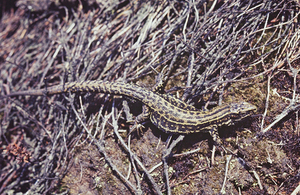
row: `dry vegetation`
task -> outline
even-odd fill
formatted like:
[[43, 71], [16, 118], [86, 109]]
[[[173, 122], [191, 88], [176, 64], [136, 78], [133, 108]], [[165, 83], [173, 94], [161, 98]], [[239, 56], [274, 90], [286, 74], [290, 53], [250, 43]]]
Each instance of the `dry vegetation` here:
[[43, 88], [70, 81], [101, 80], [134, 83], [149, 89], [157, 82], [156, 78], [161, 72], [165, 81], [164, 93], [170, 93], [200, 109], [210, 109], [215, 106], [241, 100], [250, 102], [258, 107], [257, 112], [243, 123], [218, 129], [226, 147], [239, 152], [235, 155], [225, 154], [222, 149], [215, 150], [211, 138], [205, 133], [182, 136], [165, 134], [146, 121], [143, 129], [128, 135], [130, 124], [125, 122], [141, 112], [141, 103], [127, 98], [105, 94], [65, 94], [37, 97], [28, 96], [0, 99], [0, 168], [0, 194], [183, 194], [297, 194], [300, 190], [300, 138], [299, 121], [300, 53], [299, 2], [290, 0], [266, 1], [217, 0], [155, 1], [84, 1], [68, 0], [64, 1], [24, 0], [14, 1], [2, 0], [0, 4], [1, 8], [0, 33], [0, 65], [1, 69], [0, 96], [16, 91]]

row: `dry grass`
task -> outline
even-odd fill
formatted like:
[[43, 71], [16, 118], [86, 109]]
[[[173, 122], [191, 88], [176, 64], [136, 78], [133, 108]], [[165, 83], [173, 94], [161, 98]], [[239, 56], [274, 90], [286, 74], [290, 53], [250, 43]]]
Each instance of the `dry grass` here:
[[220, 104], [243, 100], [255, 104], [258, 108], [257, 113], [244, 123], [218, 129], [226, 147], [239, 150], [238, 156], [224, 155], [221, 149], [213, 153], [210, 137], [204, 134], [171, 137], [147, 122], [143, 131], [127, 135], [130, 126], [125, 122], [131, 117], [128, 110], [135, 116], [142, 110], [139, 102], [129, 101], [121, 97], [102, 94], [65, 94], [43, 97], [21, 97], [0, 99], [0, 137], [1, 149], [0, 194], [15, 194], [19, 192], [26, 194], [80, 194], [188, 194], [217, 194], [221, 192], [225, 194], [296, 194], [300, 182], [299, 113], [299, 37], [299, 5], [297, 1], [202, 1], [198, 0], [176, 1], [79, 1], [53, 1], [46, 3], [42, 0], [34, 1], [19, 0], [10, 2], [6, 0], [1, 2], [0, 41], [1, 95], [20, 90], [43, 88], [70, 81], [99, 80], [131, 82], [150, 89], [156, 82], [156, 76], [163, 72], [166, 93], [171, 93], [199, 109], [209, 109]]

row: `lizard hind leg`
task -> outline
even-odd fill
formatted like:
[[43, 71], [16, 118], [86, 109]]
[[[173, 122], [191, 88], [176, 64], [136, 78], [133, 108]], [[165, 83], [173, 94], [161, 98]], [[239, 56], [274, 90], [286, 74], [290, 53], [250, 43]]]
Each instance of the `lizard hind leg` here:
[[144, 127], [141, 123], [147, 120], [148, 118], [149, 120], [150, 115], [151, 111], [150, 113], [150, 108], [148, 106], [144, 105], [143, 105], [142, 109], [142, 113], [137, 116], [134, 121], [126, 121], [128, 122], [132, 122], [134, 123], [132, 127], [131, 127], [128, 135], [132, 133], [134, 130], [138, 130], [138, 132], [142, 130], [143, 127], [144, 129]]

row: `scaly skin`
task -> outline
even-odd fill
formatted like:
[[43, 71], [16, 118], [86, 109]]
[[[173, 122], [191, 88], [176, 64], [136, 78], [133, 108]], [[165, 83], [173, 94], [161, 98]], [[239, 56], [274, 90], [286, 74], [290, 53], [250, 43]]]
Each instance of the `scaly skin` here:
[[142, 115], [145, 117], [138, 117], [139, 119], [147, 117], [150, 117], [151, 122], [166, 133], [175, 133], [186, 134], [198, 132], [210, 132], [215, 140], [219, 139], [216, 133], [216, 127], [226, 125], [232, 125], [236, 121], [238, 121], [252, 114], [256, 109], [255, 105], [245, 102], [241, 102], [233, 103], [216, 107], [208, 111], [201, 111], [182, 101], [168, 95], [163, 95], [150, 91], [138, 86], [134, 85], [117, 82], [91, 81], [85, 81], [81, 82], [72, 82], [44, 89], [15, 92], [1, 97], [1, 99], [6, 97], [30, 95], [35, 96], [50, 95], [69, 92], [82, 92], [105, 93], [123, 95], [136, 99], [144, 103], [149, 108], [144, 110], [148, 111]]

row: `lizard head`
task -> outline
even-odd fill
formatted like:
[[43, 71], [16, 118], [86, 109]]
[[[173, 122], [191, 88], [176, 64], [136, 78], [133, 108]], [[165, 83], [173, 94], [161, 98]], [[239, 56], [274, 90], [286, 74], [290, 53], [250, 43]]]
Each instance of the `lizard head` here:
[[230, 105], [230, 109], [231, 113], [232, 113], [236, 116], [235, 121], [239, 121], [253, 114], [257, 109], [257, 107], [247, 102], [239, 102], [237, 103], [233, 103]]

